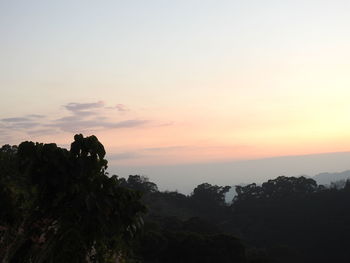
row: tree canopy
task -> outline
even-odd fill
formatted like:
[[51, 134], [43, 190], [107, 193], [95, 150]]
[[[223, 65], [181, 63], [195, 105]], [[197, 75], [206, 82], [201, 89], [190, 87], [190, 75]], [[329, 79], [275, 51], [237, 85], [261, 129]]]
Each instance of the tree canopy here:
[[1, 211], [8, 211], [0, 214], [0, 233], [1, 241], [0, 254], [2, 262], [108, 262], [122, 256], [126, 251], [126, 242], [142, 224], [141, 213], [145, 211], [145, 207], [140, 202], [140, 193], [121, 187], [119, 179], [115, 176], [108, 177], [106, 172], [107, 164], [104, 147], [95, 136], [85, 137], [81, 135], [76, 135], [69, 151], [59, 147], [55, 144], [47, 144], [28, 142], [23, 142], [17, 147], [3, 146], [0, 152], [0, 181], [2, 185], [0, 195]]
[[84, 137], [80, 134], [75, 136], [69, 150], [61, 148], [54, 144], [24, 142], [17, 146], [4, 145], [0, 150], [0, 262], [5, 263], [106, 262], [133, 263], [224, 262], [247, 263], [264, 262], [348, 262], [350, 257], [347, 238], [350, 234], [350, 181], [344, 181], [329, 188], [319, 185], [311, 178], [281, 176], [258, 185], [254, 183], [244, 186], [236, 186], [236, 195], [231, 204], [225, 203], [225, 196], [231, 187], [214, 185], [207, 183], [199, 184], [189, 196], [177, 192], [159, 191], [157, 185], [144, 176], [131, 175], [126, 179], [108, 175], [104, 147], [95, 136]]

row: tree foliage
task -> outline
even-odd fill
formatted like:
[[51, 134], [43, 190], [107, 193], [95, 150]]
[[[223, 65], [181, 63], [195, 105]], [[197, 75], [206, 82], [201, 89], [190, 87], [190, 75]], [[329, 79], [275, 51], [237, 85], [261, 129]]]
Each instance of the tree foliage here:
[[302, 177], [289, 177], [281, 176], [258, 185], [254, 183], [244, 186], [236, 186], [236, 195], [231, 205], [225, 203], [225, 196], [231, 187], [204, 183], [197, 186], [189, 196], [177, 192], [159, 191], [157, 185], [144, 176], [131, 175], [126, 179], [108, 175], [104, 147], [95, 136], [86, 137], [76, 135], [69, 151], [52, 144], [24, 142], [17, 146], [4, 145], [0, 150], [0, 263], [107, 262], [169, 263], [178, 262], [348, 262], [350, 257], [347, 247], [350, 234], [350, 181], [343, 181], [340, 186], [327, 188], [316, 184], [313, 179]]
[[214, 203], [220, 205], [224, 205], [225, 203], [225, 194], [229, 191], [231, 187], [230, 186], [226, 186], [222, 187], [222, 186], [213, 185], [206, 183], [204, 183], [199, 185], [194, 189], [191, 197], [195, 200], [199, 200], [203, 202], [210, 203]]
[[280, 176], [275, 179], [272, 179], [265, 182], [260, 186], [254, 183], [244, 186], [236, 186], [236, 194], [234, 201], [238, 202], [246, 200], [259, 199], [267, 199], [265, 198], [278, 199], [288, 197], [304, 196], [314, 192], [318, 189], [316, 181], [310, 178], [300, 177], [292, 177]]
[[347, 238], [350, 234], [350, 227], [349, 223], [350, 215], [350, 188], [345, 187], [341, 189], [333, 188], [328, 189], [323, 186], [318, 186], [313, 179], [302, 177], [286, 177], [282, 176], [259, 185], [254, 184], [236, 187], [237, 193], [232, 206], [231, 219], [226, 223], [226, 228], [248, 241], [250, 246], [257, 247], [265, 250], [265, 253], [278, 262], [349, 262], [350, 254], [346, 248], [349, 243]]
[[152, 182], [150, 182], [148, 178], [144, 176], [136, 175], [129, 175], [128, 179], [126, 181], [123, 177], [121, 180], [121, 185], [128, 188], [138, 191], [144, 193], [142, 194], [153, 193], [158, 192], [158, 188], [156, 184]]
[[0, 192], [1, 210], [9, 212], [0, 214], [1, 262], [108, 262], [122, 256], [126, 250], [127, 240], [134, 235], [135, 231], [142, 223], [140, 215], [146, 209], [140, 202], [140, 194], [120, 186], [120, 180], [115, 176], [109, 177], [106, 172], [107, 164], [104, 147], [95, 136], [85, 137], [81, 135], [76, 135], [69, 151], [59, 147], [55, 144], [47, 144], [28, 142], [21, 143], [18, 147], [3, 147], [0, 153], [0, 183], [4, 186]]

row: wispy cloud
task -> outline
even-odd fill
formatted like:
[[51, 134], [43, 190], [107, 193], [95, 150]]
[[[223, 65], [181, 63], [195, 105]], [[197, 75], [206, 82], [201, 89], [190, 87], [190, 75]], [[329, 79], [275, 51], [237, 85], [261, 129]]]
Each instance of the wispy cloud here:
[[168, 146], [164, 147], [155, 147], [142, 149], [145, 151], [156, 152], [162, 152], [166, 151], [166, 152], [170, 151], [174, 151], [184, 149], [189, 148], [189, 146]]
[[53, 129], [49, 129], [51, 128], [47, 129], [40, 129], [30, 130], [26, 132], [30, 135], [49, 135], [57, 133], [57, 130]]
[[105, 109], [116, 110], [120, 112], [127, 112], [131, 110], [125, 105], [123, 104], [118, 104], [114, 106], [111, 106], [105, 107]]
[[142, 126], [151, 122], [149, 120], [145, 120], [129, 119], [131, 120], [127, 120], [119, 122], [113, 123], [115, 122], [105, 122], [103, 123], [104, 127], [109, 128], [130, 128], [135, 127]]
[[31, 129], [35, 127], [40, 126], [40, 122], [37, 122], [38, 117], [36, 117], [40, 115], [33, 114], [21, 117], [16, 117], [4, 118], [0, 119], [0, 130], [5, 131], [13, 131], [26, 130]]
[[85, 103], [71, 102], [62, 106], [67, 110], [65, 115], [58, 118], [51, 118], [47, 116], [39, 114], [28, 114], [24, 116], [9, 117], [0, 119], [0, 132], [11, 131], [15, 131], [37, 136], [57, 133], [62, 131], [71, 133], [80, 132], [86, 132], [107, 129], [113, 129], [136, 128], [143, 127], [152, 123], [152, 121], [144, 119], [134, 118], [128, 114], [129, 118], [125, 119], [125, 115], [115, 116], [111, 117], [109, 109], [112, 108], [120, 112], [129, 111], [129, 108], [123, 104], [118, 104], [112, 107], [108, 107], [103, 101], [96, 101], [98, 102]]
[[30, 114], [26, 116], [29, 118], [39, 118], [39, 119], [47, 117], [45, 115], [35, 114]]
[[32, 121], [28, 118], [24, 117], [15, 117], [11, 118], [5, 118], [1, 119], [1, 121], [11, 123], [19, 122], [23, 122]]
[[129, 111], [129, 109], [123, 104], [117, 104], [115, 107], [118, 111], [122, 112]]
[[91, 103], [78, 103], [74, 102], [66, 104], [64, 107], [68, 110], [75, 113], [78, 112], [99, 108], [100, 108], [104, 107], [105, 103], [102, 101], [97, 101], [99, 102]]
[[17, 123], [13, 123], [11, 126], [12, 129], [28, 129], [36, 127], [40, 125], [40, 123], [34, 122], [15, 122]]
[[118, 122], [110, 121], [104, 121], [97, 118], [93, 119], [89, 119], [79, 118], [75, 116], [69, 116], [56, 120], [57, 121], [46, 125], [46, 126], [51, 127], [56, 127], [63, 131], [67, 132], [71, 132], [84, 131], [92, 129], [111, 129], [130, 128], [143, 126], [150, 121], [144, 120], [127, 120]]
[[143, 156], [142, 154], [134, 152], [123, 152], [121, 153], [117, 153], [109, 155], [108, 154], [108, 159], [111, 160], [123, 160], [139, 158]]

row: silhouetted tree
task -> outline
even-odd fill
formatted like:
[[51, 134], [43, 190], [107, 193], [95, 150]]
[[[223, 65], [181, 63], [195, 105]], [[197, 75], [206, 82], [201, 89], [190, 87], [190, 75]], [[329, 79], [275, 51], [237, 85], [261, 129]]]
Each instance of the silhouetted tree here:
[[[1, 206], [7, 211], [12, 211], [14, 202], [21, 215], [15, 220], [8, 220], [2, 215], [0, 230], [0, 261], [5, 262], [106, 262], [120, 257], [126, 250], [127, 239], [134, 235], [136, 229], [141, 226], [142, 222], [140, 215], [145, 210], [143, 205], [139, 202], [140, 194], [122, 187], [116, 176], [108, 177], [105, 171], [107, 167], [107, 162], [104, 158], [105, 151], [103, 146], [94, 135], [85, 138], [81, 135], [75, 135], [70, 151], [58, 147], [54, 144], [45, 144], [29, 142], [24, 142], [19, 145], [18, 150], [7, 146], [0, 151], [0, 179], [10, 190], [5, 189], [0, 194], [8, 197], [1, 199]], [[13, 169], [6, 169], [8, 159], [13, 165]], [[13, 175], [12, 185], [6, 183]], [[29, 200], [22, 199], [23, 191]]]
[[229, 186], [221, 187], [223, 186], [212, 185], [207, 183], [203, 183], [203, 184], [198, 185], [193, 191], [191, 198], [196, 201], [201, 202], [208, 204], [225, 205], [225, 194], [229, 191], [231, 187]]
[[269, 180], [260, 186], [256, 185], [255, 183], [244, 186], [236, 186], [236, 192], [237, 194], [234, 199], [234, 202], [237, 202], [245, 200], [258, 199], [265, 199], [267, 198], [278, 199], [286, 197], [304, 196], [314, 192], [318, 190], [317, 182], [310, 178], [300, 177], [292, 177], [280, 176], [275, 179]]
[[128, 188], [139, 191], [145, 194], [146, 193], [153, 193], [158, 191], [158, 188], [156, 184], [152, 182], [150, 182], [148, 178], [144, 176], [136, 175], [129, 175], [128, 179], [126, 180], [123, 178], [121, 178], [121, 185]]

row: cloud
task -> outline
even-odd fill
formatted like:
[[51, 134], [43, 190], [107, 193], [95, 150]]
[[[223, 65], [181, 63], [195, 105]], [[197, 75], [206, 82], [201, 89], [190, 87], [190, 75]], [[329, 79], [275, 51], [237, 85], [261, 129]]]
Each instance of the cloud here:
[[63, 106], [65, 108], [70, 112], [76, 116], [82, 117], [98, 115], [99, 113], [103, 113], [103, 109], [107, 107], [104, 107], [105, 103], [102, 101], [97, 101], [99, 102], [89, 103], [82, 103], [72, 102], [67, 104]]
[[[135, 128], [147, 126], [149, 124], [154, 123], [149, 120], [132, 118], [125, 119], [125, 116], [112, 116], [108, 110], [112, 107], [106, 107], [104, 101], [96, 101], [98, 102], [86, 103], [71, 102], [62, 106], [67, 110], [66, 116], [51, 118], [48, 116], [37, 114], [29, 114], [22, 116], [0, 119], [0, 131], [11, 131], [10, 134], [14, 131], [31, 135], [41, 135], [54, 134], [61, 131], [71, 133], [82, 132], [80, 133], [93, 132], [105, 129], [114, 129]], [[129, 111], [129, 109], [123, 104], [118, 104], [112, 108], [122, 112]]]
[[128, 128], [139, 127], [145, 125], [150, 121], [144, 120], [127, 120], [118, 122], [108, 121], [97, 119], [82, 119], [76, 116], [68, 116], [57, 120], [57, 121], [46, 125], [52, 127], [56, 127], [62, 130], [62, 131], [71, 132], [83, 131], [91, 129], [113, 129]]
[[106, 104], [102, 101], [99, 101], [95, 103], [74, 103], [76, 102], [69, 103], [63, 106], [66, 108], [66, 109], [74, 113], [83, 111], [93, 109], [101, 108]]
[[[39, 118], [43, 118], [46, 116], [42, 115], [34, 114], [30, 114], [23, 117], [16, 117], [6, 118], [0, 119], [1, 123], [0, 124], [0, 129], [11, 130], [26, 129], [30, 129], [40, 125], [40, 123], [36, 121]], [[35, 121], [32, 119], [36, 119]]]
[[125, 105], [123, 104], [117, 104], [116, 106], [110, 107], [105, 107], [105, 109], [116, 110], [120, 112], [127, 112], [131, 110]]
[[48, 135], [57, 133], [57, 130], [55, 129], [37, 129], [35, 130], [30, 130], [26, 132], [30, 135]]
[[[106, 129], [112, 129], [131, 128], [143, 126], [149, 123], [151, 121], [136, 119], [132, 119], [116, 121], [108, 119], [107, 114], [104, 110], [112, 108], [110, 107], [104, 107], [105, 103], [100, 101], [93, 103], [80, 103], [72, 102], [63, 106], [73, 114], [71, 115], [62, 117], [44, 125], [44, 126], [49, 127], [55, 127], [63, 131], [68, 132], [81, 132], [93, 129], [93, 130]], [[127, 107], [123, 104], [118, 104], [112, 109], [116, 109], [119, 111], [128, 111]]]
[[98, 113], [99, 112], [89, 111], [77, 111], [73, 113], [77, 116], [85, 117], [83, 116], [88, 116], [97, 115]]
[[165, 147], [158, 147], [146, 148], [142, 149], [145, 151], [156, 152], [171, 151], [185, 149], [189, 148], [189, 146], [169, 146]]
[[107, 159], [110, 160], [120, 160], [133, 159], [142, 157], [143, 156], [139, 153], [131, 152], [124, 152], [120, 153], [117, 153], [110, 155], [107, 156]]
[[30, 114], [26, 116], [29, 118], [44, 118], [47, 116], [44, 115], [34, 114]]
[[1, 121], [6, 122], [12, 123], [19, 122], [26, 122], [31, 120], [29, 118], [21, 117], [15, 117], [13, 118], [5, 118], [1, 119]]
[[68, 116], [60, 118], [55, 120], [57, 122], [73, 122], [80, 121], [82, 118], [78, 116], [72, 115], [74, 116]]
[[130, 119], [132, 120], [127, 120], [119, 122], [104, 122], [103, 125], [104, 127], [109, 128], [130, 128], [135, 127], [142, 126], [150, 122], [151, 121], [145, 120], [136, 120]]
[[3, 123], [0, 123], [0, 129], [12, 130], [15, 129], [29, 129], [39, 125], [41, 124], [35, 121], [34, 121], [27, 117], [13, 117], [11, 118], [6, 118], [0, 119], [0, 121]]
[[129, 110], [125, 105], [121, 104], [117, 104], [115, 107], [118, 111], [122, 112], [129, 111]]
[[35, 122], [20, 122], [16, 123], [13, 123], [10, 127], [10, 128], [15, 129], [28, 129], [36, 127], [40, 125], [39, 123]]

